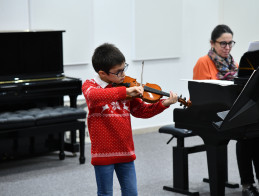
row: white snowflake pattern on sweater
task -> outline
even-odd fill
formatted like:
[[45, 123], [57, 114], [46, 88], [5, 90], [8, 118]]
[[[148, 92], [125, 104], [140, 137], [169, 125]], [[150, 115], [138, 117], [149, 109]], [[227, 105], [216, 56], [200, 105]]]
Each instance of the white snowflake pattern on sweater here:
[[92, 158], [91, 163], [94, 165], [105, 165], [124, 162], [129, 162], [135, 160], [136, 157], [134, 149], [134, 145], [132, 133], [130, 114], [139, 118], [149, 118], [163, 111], [166, 107], [162, 105], [161, 101], [153, 104], [147, 104], [138, 98], [130, 100], [126, 100], [126, 87], [113, 87], [109, 85], [105, 87], [101, 87], [95, 80], [86, 80], [82, 87], [82, 91], [85, 97], [88, 107], [88, 111], [87, 123], [91, 141], [91, 152]]

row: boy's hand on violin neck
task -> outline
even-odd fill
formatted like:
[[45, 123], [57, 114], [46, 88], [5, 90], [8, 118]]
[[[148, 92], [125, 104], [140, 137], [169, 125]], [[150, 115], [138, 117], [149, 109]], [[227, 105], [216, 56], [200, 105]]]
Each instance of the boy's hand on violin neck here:
[[144, 89], [142, 86], [136, 86], [132, 87], [126, 88], [126, 92], [127, 96], [133, 97], [137, 97], [141, 95], [143, 95]]
[[178, 101], [178, 97], [176, 93], [173, 93], [171, 90], [170, 93], [170, 97], [169, 98], [164, 100], [162, 103], [163, 105], [167, 107], [171, 105], [172, 104], [176, 103]]

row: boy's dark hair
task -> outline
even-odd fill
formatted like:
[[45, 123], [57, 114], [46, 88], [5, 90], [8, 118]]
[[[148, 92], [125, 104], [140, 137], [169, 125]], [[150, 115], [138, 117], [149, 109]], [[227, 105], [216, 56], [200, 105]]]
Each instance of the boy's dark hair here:
[[233, 37], [233, 33], [232, 31], [227, 25], [221, 24], [222, 25], [217, 25], [212, 32], [211, 36], [211, 40], [214, 42], [216, 42], [217, 39], [224, 33], [228, 33], [232, 34]]
[[125, 62], [125, 58], [121, 51], [114, 45], [113, 44], [105, 43], [96, 48], [92, 57], [92, 61], [93, 67], [97, 73], [101, 70], [107, 73], [108, 74], [110, 69], [115, 66], [118, 65], [120, 65]]

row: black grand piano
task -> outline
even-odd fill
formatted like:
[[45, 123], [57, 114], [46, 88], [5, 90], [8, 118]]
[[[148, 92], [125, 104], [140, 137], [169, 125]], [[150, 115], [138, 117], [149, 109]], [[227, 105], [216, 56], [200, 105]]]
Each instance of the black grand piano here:
[[259, 56], [259, 51], [246, 52], [241, 58], [238, 73], [238, 77], [231, 83], [219, 81], [218, 83], [199, 81], [189, 81], [188, 86], [192, 107], [185, 109], [174, 109], [174, 117], [175, 127], [193, 130], [193, 132], [202, 138], [206, 147], [209, 177], [210, 189], [211, 196], [221, 196], [225, 195], [225, 187], [227, 168], [227, 146], [230, 140], [234, 140], [242, 138], [248, 138], [259, 137], [259, 72], [258, 68]]
[[[65, 31], [14, 31], [10, 32], [0, 31], [0, 66], [0, 112], [12, 112], [18, 110], [25, 110], [31, 108], [36, 108], [60, 106], [64, 106], [64, 96], [68, 96], [70, 99], [70, 107], [76, 107], [77, 96], [81, 94], [81, 89], [82, 81], [77, 78], [68, 77], [64, 75], [63, 64], [63, 54], [62, 33]], [[27, 142], [22, 142], [22, 138], [19, 142], [19, 146], [17, 146], [17, 142], [9, 140], [1, 140], [0, 151], [0, 161], [5, 155], [12, 154], [11, 150], [18, 150], [22, 153], [23, 143], [27, 151]], [[50, 148], [52, 151], [56, 149], [55, 144], [55, 135], [51, 135], [46, 138], [39, 138], [34, 141], [40, 142], [34, 144], [41, 152], [48, 151]], [[79, 148], [74, 132], [71, 132], [71, 143], [65, 145], [65, 149], [72, 152], [78, 152]]]

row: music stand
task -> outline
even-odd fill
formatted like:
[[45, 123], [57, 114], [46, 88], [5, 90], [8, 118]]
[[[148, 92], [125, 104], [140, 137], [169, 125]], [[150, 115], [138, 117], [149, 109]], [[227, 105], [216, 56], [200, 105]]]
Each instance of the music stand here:
[[259, 74], [258, 67], [251, 75], [243, 89], [229, 111], [219, 112], [218, 115], [223, 121], [218, 122], [214, 122], [219, 131], [222, 131], [239, 127], [255, 123], [258, 123], [259, 119], [259, 110], [258, 106], [259, 94]]
[[256, 51], [249, 51], [244, 53], [240, 60], [238, 71], [238, 77], [234, 78], [234, 83], [237, 84], [244, 85], [253, 72], [253, 71], [257, 69], [259, 64], [258, 60], [259, 58], [259, 50], [254, 50]]

